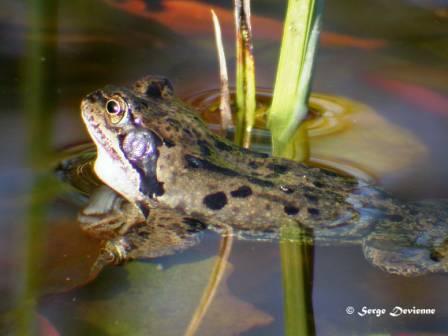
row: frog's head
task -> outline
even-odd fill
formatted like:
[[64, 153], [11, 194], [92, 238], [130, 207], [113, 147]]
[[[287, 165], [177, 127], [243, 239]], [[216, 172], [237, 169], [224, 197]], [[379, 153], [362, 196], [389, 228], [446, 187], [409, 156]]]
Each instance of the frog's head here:
[[101, 180], [129, 200], [136, 203], [151, 200], [157, 196], [163, 194], [163, 183], [158, 181], [156, 171], [161, 146], [166, 146], [169, 141], [161, 132], [159, 119], [163, 119], [167, 114], [171, 113], [172, 86], [168, 80], [162, 77], [151, 76], [136, 82], [132, 88], [125, 88], [108, 86], [101, 90], [95, 91], [84, 98], [81, 104], [81, 113], [90, 135], [96, 144], [98, 153], [95, 165], [95, 171]]

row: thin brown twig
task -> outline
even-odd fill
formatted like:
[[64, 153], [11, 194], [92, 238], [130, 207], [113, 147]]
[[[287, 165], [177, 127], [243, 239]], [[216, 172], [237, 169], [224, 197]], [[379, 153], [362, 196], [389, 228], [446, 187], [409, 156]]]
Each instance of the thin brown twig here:
[[228, 131], [232, 126], [232, 117], [230, 103], [229, 83], [228, 78], [228, 74], [226, 62], [226, 58], [222, 39], [222, 35], [219, 20], [215, 12], [211, 10], [214, 27], [215, 35], [215, 39], [218, 56], [220, 72], [221, 91], [220, 104], [221, 123], [221, 127], [224, 131]]
[[185, 336], [191, 336], [195, 335], [205, 316], [220, 284], [222, 281], [233, 243], [233, 229], [227, 225], [224, 230], [220, 245], [218, 258], [214, 265], [208, 284], [204, 291], [200, 301], [190, 322], [185, 333]]

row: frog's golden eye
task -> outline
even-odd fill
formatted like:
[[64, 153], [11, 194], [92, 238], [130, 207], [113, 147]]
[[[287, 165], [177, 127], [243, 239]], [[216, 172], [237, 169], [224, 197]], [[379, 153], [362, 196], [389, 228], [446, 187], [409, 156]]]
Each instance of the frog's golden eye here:
[[126, 110], [126, 105], [124, 101], [122, 99], [118, 98], [112, 98], [114, 99], [109, 99], [106, 104], [106, 110], [109, 115], [110, 119], [113, 123], [117, 123], [122, 119], [125, 114]]

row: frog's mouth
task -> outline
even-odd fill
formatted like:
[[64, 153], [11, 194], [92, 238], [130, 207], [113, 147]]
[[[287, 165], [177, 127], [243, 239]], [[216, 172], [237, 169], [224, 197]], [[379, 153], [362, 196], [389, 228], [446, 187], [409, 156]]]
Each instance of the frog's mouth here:
[[87, 129], [92, 139], [96, 143], [97, 148], [102, 147], [108, 153], [112, 156], [115, 161], [121, 161], [120, 156], [113, 146], [109, 137], [102, 131], [99, 123], [95, 122], [94, 118], [90, 116], [86, 116], [83, 112], [83, 118]]
[[95, 117], [91, 115], [83, 109], [82, 112], [82, 117], [88, 131], [97, 148], [97, 158], [94, 167], [94, 171], [101, 180], [125, 198], [131, 202], [139, 202], [145, 199], [145, 195], [140, 191], [141, 187], [142, 178], [140, 173], [129, 161], [120, 149], [118, 138], [109, 130], [103, 125], [95, 120]]

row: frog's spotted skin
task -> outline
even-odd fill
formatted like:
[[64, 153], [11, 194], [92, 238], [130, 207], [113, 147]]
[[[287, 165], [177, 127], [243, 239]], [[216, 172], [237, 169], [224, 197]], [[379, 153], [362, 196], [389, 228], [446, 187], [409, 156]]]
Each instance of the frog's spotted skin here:
[[[109, 86], [88, 95], [82, 102], [82, 116], [99, 152], [94, 169], [101, 180], [125, 198], [138, 215], [127, 218], [141, 217], [123, 224], [97, 225], [87, 227], [108, 239], [112, 230], [125, 240], [127, 235], [135, 236], [135, 222], [144, 223], [154, 232], [159, 212], [172, 219], [165, 227], [182, 227], [182, 218], [189, 218], [215, 228], [230, 225], [244, 237], [261, 238], [277, 237], [281, 228], [287, 228], [287, 233], [300, 228], [304, 239], [311, 239], [322, 242], [363, 242], [366, 255], [375, 263], [385, 265], [388, 256], [380, 255], [384, 244], [395, 244], [395, 239], [405, 245], [427, 253], [422, 258], [424, 271], [446, 270], [444, 257], [435, 258], [431, 248], [442, 252], [440, 237], [448, 234], [446, 207], [433, 207], [429, 212], [425, 206], [403, 203], [392, 198], [380, 189], [353, 178], [340, 176], [330, 171], [316, 168], [240, 148], [210, 132], [193, 110], [174, 97], [171, 84], [163, 77], [150, 76], [138, 81], [131, 89]], [[403, 254], [399, 249], [394, 256], [407, 269], [406, 263], [412, 259], [407, 251]], [[144, 248], [135, 247], [126, 253], [125, 257], [145, 255]], [[395, 273], [407, 273], [401, 269]], [[389, 270], [398, 269], [390, 265]], [[141, 252], [132, 254], [135, 249]]]

